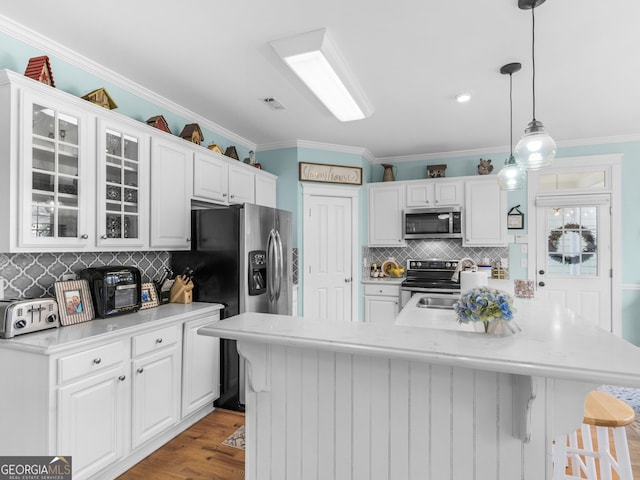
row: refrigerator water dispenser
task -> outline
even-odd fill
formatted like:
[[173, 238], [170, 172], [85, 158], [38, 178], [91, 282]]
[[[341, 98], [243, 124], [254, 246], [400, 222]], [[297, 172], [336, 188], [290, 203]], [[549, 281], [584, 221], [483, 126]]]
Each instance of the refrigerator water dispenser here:
[[248, 287], [250, 296], [260, 295], [266, 292], [267, 265], [266, 264], [266, 251], [262, 250], [249, 251], [249, 259], [248, 266], [249, 264]]

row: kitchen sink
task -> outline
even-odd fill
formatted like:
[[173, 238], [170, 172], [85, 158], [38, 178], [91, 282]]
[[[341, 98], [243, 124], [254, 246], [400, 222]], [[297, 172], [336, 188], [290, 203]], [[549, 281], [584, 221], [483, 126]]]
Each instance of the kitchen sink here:
[[453, 304], [459, 299], [454, 297], [450, 298], [444, 297], [421, 297], [415, 305], [420, 308], [425, 308], [446, 309], [453, 310]]

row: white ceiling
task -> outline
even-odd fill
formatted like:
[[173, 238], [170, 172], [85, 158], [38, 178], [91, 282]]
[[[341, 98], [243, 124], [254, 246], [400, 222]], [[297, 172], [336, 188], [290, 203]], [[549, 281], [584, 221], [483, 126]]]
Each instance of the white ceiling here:
[[[502, 64], [521, 61], [523, 69], [514, 75], [514, 144], [532, 117], [531, 92], [531, 13], [517, 8], [517, 0], [398, 0], [391, 2], [376, 0], [326, 0], [311, 2], [296, 0], [194, 0], [187, 2], [156, 0], [115, 0], [90, 5], [85, 0], [22, 0], [1, 3], [0, 14], [20, 23], [258, 145], [301, 140], [366, 148], [377, 158], [501, 148], [509, 145], [508, 76], [498, 73]], [[640, 135], [640, 2], [633, 0], [548, 0], [536, 10], [536, 115], [560, 145], [587, 139]], [[376, 110], [369, 119], [340, 123], [286, 69], [269, 45], [268, 41], [326, 27]], [[271, 111], [260, 99], [273, 96], [287, 108], [283, 111]], [[475, 95], [469, 104], [456, 104], [454, 97], [465, 90]]]

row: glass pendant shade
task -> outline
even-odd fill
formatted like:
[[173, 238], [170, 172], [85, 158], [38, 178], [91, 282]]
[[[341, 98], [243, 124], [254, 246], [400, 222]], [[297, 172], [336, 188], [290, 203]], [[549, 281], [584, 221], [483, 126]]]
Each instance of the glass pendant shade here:
[[536, 170], [551, 165], [556, 153], [556, 144], [552, 137], [545, 132], [542, 123], [536, 120], [532, 120], [525, 131], [525, 135], [520, 140], [517, 144], [514, 151], [515, 158], [518, 165], [528, 170]]
[[497, 175], [497, 180], [499, 185], [502, 190], [517, 190], [524, 187], [526, 180], [526, 171], [516, 164], [514, 157], [511, 155]]

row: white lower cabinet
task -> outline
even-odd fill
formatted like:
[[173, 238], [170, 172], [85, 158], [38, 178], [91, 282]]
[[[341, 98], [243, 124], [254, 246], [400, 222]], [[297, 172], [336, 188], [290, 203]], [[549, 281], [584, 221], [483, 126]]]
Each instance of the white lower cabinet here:
[[[4, 420], [0, 442], [0, 452], [6, 455], [71, 455], [74, 480], [115, 478], [170, 439], [213, 410], [213, 403], [219, 393], [219, 360], [218, 339], [197, 335], [197, 328], [220, 319], [219, 306], [202, 306], [203, 313], [184, 314], [186, 306], [171, 304], [156, 309], [156, 318], [151, 310], [73, 326], [74, 334], [64, 335], [66, 327], [0, 341], [0, 363], [8, 365], [20, 365], [19, 373], [9, 375], [3, 381], [5, 389], [0, 397], [0, 410], [15, 413]], [[135, 316], [144, 319], [130, 334], [126, 330], [136, 326]], [[181, 409], [182, 398], [191, 399], [187, 409]], [[110, 330], [101, 322], [109, 322]]]
[[365, 305], [364, 316], [365, 322], [376, 323], [383, 323], [392, 324], [400, 309], [400, 285], [368, 284], [364, 284], [364, 307]]

